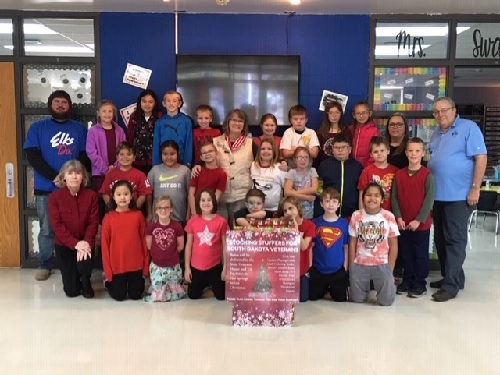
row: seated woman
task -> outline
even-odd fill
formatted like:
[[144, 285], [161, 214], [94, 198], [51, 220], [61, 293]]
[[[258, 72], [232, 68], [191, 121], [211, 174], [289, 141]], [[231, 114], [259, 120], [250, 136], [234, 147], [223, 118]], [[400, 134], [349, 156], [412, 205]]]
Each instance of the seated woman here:
[[99, 222], [98, 203], [98, 195], [90, 189], [85, 188], [89, 178], [84, 166], [78, 160], [70, 160], [63, 164], [55, 181], [60, 188], [49, 195], [49, 205], [48, 210], [50, 222], [54, 232], [55, 251], [62, 276], [63, 288], [68, 297], [75, 297], [81, 294], [86, 298], [93, 298], [94, 294], [90, 280], [92, 269], [92, 252]]

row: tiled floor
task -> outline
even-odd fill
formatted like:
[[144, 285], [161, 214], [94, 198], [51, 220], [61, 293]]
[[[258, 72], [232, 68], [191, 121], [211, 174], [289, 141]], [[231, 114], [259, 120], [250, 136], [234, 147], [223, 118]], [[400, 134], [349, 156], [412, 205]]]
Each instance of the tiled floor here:
[[[417, 374], [500, 374], [500, 252], [499, 237], [494, 235], [492, 218], [488, 218], [485, 225], [472, 230], [465, 268], [467, 278], [466, 287], [455, 299], [443, 304], [431, 301], [430, 294], [418, 300], [399, 295], [393, 307], [381, 307], [368, 304], [334, 303], [329, 301], [309, 302], [297, 306], [293, 328], [235, 328], [231, 326], [231, 304], [212, 299], [156, 304], [128, 301], [121, 303], [112, 301], [99, 286], [98, 273], [94, 285], [98, 295], [92, 300], [65, 298], [58, 272], [45, 282], [34, 282], [35, 270], [0, 269], [0, 374], [243, 374], [364, 374], [404, 375]], [[438, 279], [438, 274], [432, 273], [430, 280]]]

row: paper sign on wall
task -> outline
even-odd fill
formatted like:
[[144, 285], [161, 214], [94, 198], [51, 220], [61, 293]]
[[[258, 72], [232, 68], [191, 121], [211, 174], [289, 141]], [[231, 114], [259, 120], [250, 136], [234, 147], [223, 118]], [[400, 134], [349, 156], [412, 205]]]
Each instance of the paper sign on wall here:
[[131, 115], [136, 109], [136, 103], [133, 103], [126, 107], [120, 109], [119, 111], [125, 125], [127, 125], [129, 121]]
[[123, 82], [139, 88], [146, 89], [150, 78], [152, 73], [152, 70], [141, 67], [133, 64], [127, 63], [127, 67], [124, 74], [123, 78]]
[[348, 96], [330, 91], [326, 90], [323, 90], [322, 98], [321, 99], [319, 109], [322, 111], [324, 111], [326, 105], [331, 102], [337, 102], [341, 104], [342, 106], [343, 111], [345, 114], [345, 111], [348, 99]]

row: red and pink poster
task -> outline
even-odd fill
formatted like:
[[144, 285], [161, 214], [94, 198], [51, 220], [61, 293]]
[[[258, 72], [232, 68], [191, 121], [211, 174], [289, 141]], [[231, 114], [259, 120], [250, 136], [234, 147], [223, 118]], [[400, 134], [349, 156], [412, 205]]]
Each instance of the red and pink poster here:
[[299, 256], [300, 234], [294, 231], [290, 231], [277, 228], [261, 228], [261, 229], [229, 231], [227, 239], [226, 299], [233, 304], [232, 324], [236, 326], [258, 326], [281, 327], [291, 326], [294, 317], [293, 308], [299, 297]]

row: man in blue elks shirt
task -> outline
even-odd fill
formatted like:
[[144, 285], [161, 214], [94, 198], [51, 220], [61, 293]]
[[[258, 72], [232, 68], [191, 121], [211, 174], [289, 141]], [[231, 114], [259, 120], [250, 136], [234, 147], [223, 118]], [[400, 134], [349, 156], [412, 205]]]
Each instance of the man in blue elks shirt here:
[[24, 146], [28, 161], [34, 170], [34, 192], [40, 229], [38, 239], [40, 269], [36, 274], [35, 278], [40, 281], [49, 279], [53, 266], [54, 237], [48, 216], [48, 195], [57, 188], [59, 170], [66, 161], [74, 159], [80, 160], [87, 167], [89, 163], [85, 150], [87, 130], [81, 123], [70, 119], [72, 104], [69, 94], [62, 90], [56, 90], [48, 97], [48, 106], [51, 117], [34, 122], [29, 128]]

